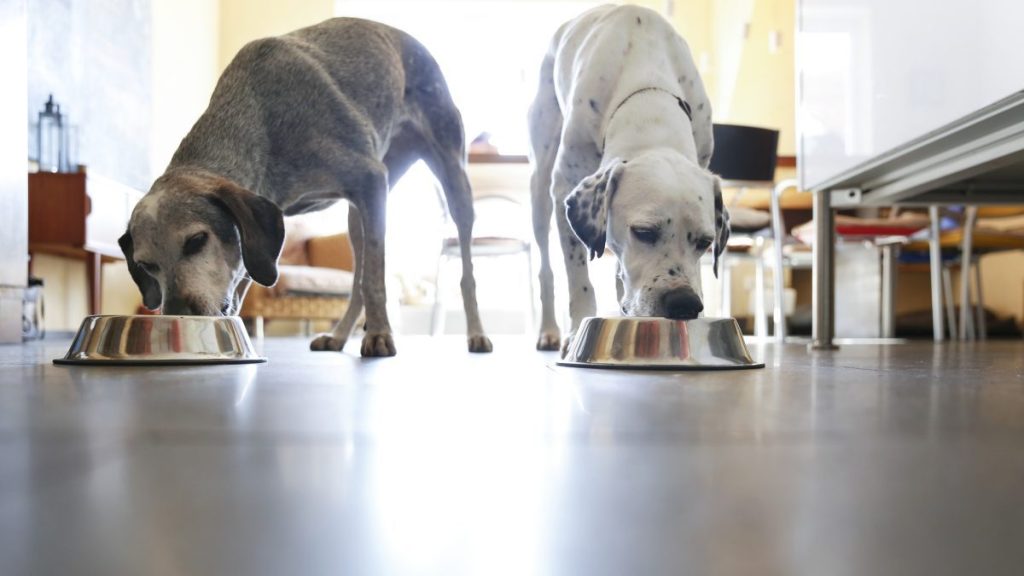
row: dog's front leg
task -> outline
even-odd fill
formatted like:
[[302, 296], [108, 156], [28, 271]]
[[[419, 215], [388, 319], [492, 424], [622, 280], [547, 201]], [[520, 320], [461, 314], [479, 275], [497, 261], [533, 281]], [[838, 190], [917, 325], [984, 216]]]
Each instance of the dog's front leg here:
[[[596, 315], [596, 299], [589, 275], [588, 255], [589, 250], [574, 233], [567, 219], [565, 209], [557, 209], [554, 213], [567, 276], [569, 295], [569, 307], [571, 326], [568, 336], [563, 340], [562, 353], [564, 354], [583, 318]], [[571, 186], [556, 170], [554, 187], [555, 205], [561, 208]]]
[[549, 351], [559, 350], [561, 345], [559, 328], [556, 318], [554, 288], [554, 280], [549, 251], [549, 236], [553, 205], [550, 193], [550, 169], [541, 167], [549, 171], [545, 174], [536, 169], [531, 181], [532, 191], [532, 214], [535, 240], [540, 256], [539, 284], [542, 309], [540, 333], [536, 345], [537, 350]]
[[563, 344], [563, 355], [583, 318], [596, 315], [596, 300], [593, 287], [589, 279], [588, 250], [574, 234], [563, 216], [556, 219], [567, 275], [569, 294], [569, 307], [571, 323], [571, 329]]
[[363, 253], [360, 283], [366, 312], [366, 333], [363, 338], [361, 349], [361, 356], [373, 357], [394, 356], [396, 351], [386, 310], [385, 267], [384, 261], [387, 183], [385, 172], [382, 166], [379, 172], [375, 172], [367, 180], [367, 184], [356, 192], [352, 201], [359, 213], [363, 235]]

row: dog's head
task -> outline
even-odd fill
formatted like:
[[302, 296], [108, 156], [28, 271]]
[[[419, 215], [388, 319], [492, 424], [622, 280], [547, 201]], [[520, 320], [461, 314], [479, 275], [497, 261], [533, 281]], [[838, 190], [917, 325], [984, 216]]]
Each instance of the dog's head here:
[[567, 218], [575, 234], [590, 250], [591, 258], [602, 255], [606, 244], [618, 259], [618, 270], [623, 289], [620, 305], [624, 314], [634, 316], [656, 316], [684, 319], [696, 318], [703, 309], [700, 259], [709, 250], [713, 251], [716, 277], [718, 259], [725, 247], [729, 234], [728, 214], [724, 207], [718, 178], [678, 153], [666, 149], [646, 153], [627, 162], [617, 159], [606, 162], [598, 172], [584, 179], [566, 199]]
[[232, 315], [237, 313], [251, 280], [270, 287], [278, 280], [277, 260], [283, 246], [284, 228], [282, 212], [275, 204], [226, 179], [207, 174], [177, 174], [169, 173], [158, 179], [151, 190], [135, 207], [126, 232], [118, 241], [126, 257], [131, 276], [139, 287], [146, 307], [153, 310], [162, 308], [164, 314], [209, 315]]

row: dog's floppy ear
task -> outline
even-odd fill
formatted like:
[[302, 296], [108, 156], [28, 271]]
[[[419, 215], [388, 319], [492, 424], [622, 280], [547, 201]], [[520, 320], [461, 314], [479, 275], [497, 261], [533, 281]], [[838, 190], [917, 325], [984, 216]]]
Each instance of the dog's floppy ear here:
[[612, 199], [625, 168], [626, 161], [615, 158], [606, 166], [594, 174], [583, 179], [568, 196], [565, 201], [567, 220], [576, 236], [588, 247], [591, 259], [602, 256], [605, 248], [608, 212]]
[[722, 195], [720, 178], [714, 175], [714, 203], [716, 235], [715, 233], [713, 269], [716, 279], [718, 276], [718, 264], [719, 258], [726, 248], [730, 233], [730, 225], [728, 212], [724, 205]]
[[125, 256], [131, 278], [136, 282], [143, 297], [143, 303], [146, 308], [150, 310], [155, 310], [161, 307], [162, 301], [162, 296], [159, 283], [139, 266], [135, 261], [134, 256], [134, 247], [133, 240], [128, 230], [119, 238], [118, 242]]
[[210, 194], [213, 200], [222, 205], [233, 218], [240, 234], [242, 259], [249, 276], [256, 282], [265, 286], [272, 286], [277, 282], [278, 276], [277, 262], [283, 247], [285, 231], [282, 211], [272, 202], [228, 180], [219, 180]]

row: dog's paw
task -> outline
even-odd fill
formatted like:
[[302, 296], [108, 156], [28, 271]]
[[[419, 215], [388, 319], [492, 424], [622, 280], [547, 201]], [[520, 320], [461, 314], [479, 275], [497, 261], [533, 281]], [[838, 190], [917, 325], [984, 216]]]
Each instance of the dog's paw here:
[[320, 334], [310, 342], [310, 351], [341, 351], [346, 343], [346, 339], [337, 338], [330, 334]]
[[536, 345], [536, 349], [540, 351], [555, 351], [559, 350], [561, 344], [559, 335], [556, 333], [542, 333], [539, 338]]
[[381, 333], [375, 334], [367, 333], [362, 340], [361, 353], [362, 357], [386, 357], [396, 355], [396, 350], [391, 333]]
[[474, 353], [490, 353], [493, 349], [492, 343], [488, 337], [482, 334], [478, 335], [468, 337], [468, 351]]

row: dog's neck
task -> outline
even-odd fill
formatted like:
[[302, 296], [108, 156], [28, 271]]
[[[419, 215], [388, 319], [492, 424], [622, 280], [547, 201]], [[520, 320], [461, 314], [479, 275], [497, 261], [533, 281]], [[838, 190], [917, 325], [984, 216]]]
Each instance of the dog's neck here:
[[[257, 194], [263, 195], [267, 192], [262, 189], [268, 164], [269, 147], [265, 134], [261, 132], [261, 122], [253, 117], [259, 108], [258, 103], [251, 101], [252, 95], [229, 84], [225, 87], [219, 86], [213, 97], [222, 103], [215, 108], [221, 112], [215, 113], [208, 111], [203, 114], [182, 141], [172, 158], [167, 170], [201, 171], [224, 177]], [[227, 101], [233, 105], [223, 104]]]
[[669, 148], [678, 151], [696, 162], [697, 155], [688, 103], [667, 90], [656, 88], [645, 88], [632, 93], [622, 100], [610, 115], [604, 134], [604, 144], [603, 157], [608, 158], [621, 158], [627, 160], [653, 148]]

